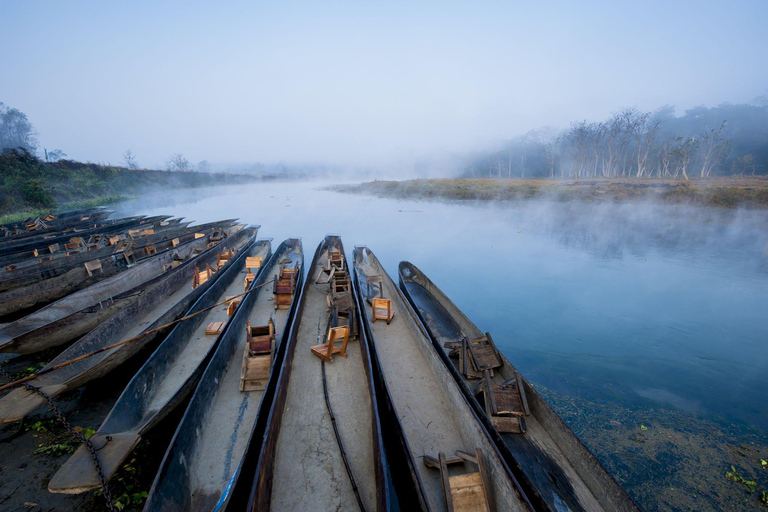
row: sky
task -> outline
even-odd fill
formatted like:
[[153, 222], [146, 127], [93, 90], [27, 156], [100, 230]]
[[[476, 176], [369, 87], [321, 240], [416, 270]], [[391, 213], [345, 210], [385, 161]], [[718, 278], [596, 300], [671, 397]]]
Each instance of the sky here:
[[38, 130], [41, 148], [61, 148], [72, 159], [118, 164], [129, 148], [143, 167], [162, 167], [172, 153], [182, 153], [193, 163], [206, 159], [216, 167], [252, 162], [367, 166], [484, 149], [541, 126], [568, 127], [574, 120], [599, 120], [624, 106], [652, 110], [669, 103], [680, 112], [697, 105], [746, 102], [768, 91], [768, 4], [765, 0], [733, 1], [504, 1], [268, 2], [246, 1], [210, 2], [74, 2], [4, 0], [0, 1], [0, 102], [24, 111]]

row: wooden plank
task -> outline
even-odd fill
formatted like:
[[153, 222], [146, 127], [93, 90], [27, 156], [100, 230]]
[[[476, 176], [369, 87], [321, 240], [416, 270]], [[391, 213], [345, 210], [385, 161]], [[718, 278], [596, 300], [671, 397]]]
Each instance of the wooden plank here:
[[531, 415], [527, 400], [524, 388], [521, 375], [515, 370], [516, 377], [518, 390], [520, 394], [521, 399], [525, 414], [527, 416]]
[[439, 454], [439, 460], [441, 479], [442, 486], [443, 492], [446, 508], [449, 512], [453, 512], [453, 506], [448, 471], [445, 454], [441, 452]]
[[480, 474], [486, 500], [486, 511], [489, 512], [493, 509], [491, 501], [492, 500], [491, 487], [483, 454], [481, 448], [476, 448], [476, 457], [479, 473]]
[[452, 476], [448, 478], [451, 490], [451, 495], [454, 511], [470, 512], [474, 512], [482, 510], [488, 510], [487, 502], [485, 496], [482, 480], [480, 473], [476, 472]]

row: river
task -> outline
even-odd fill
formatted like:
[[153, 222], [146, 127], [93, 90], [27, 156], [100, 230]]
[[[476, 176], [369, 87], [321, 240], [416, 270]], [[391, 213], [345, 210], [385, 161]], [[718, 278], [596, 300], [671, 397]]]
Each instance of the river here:
[[262, 225], [259, 237], [272, 237], [276, 243], [287, 237], [301, 237], [310, 255], [326, 233], [341, 234], [350, 255], [353, 245], [368, 245], [397, 280], [397, 262], [407, 259], [422, 269], [480, 328], [491, 332], [500, 349], [531, 382], [555, 394], [592, 403], [608, 403], [627, 410], [671, 411], [735, 428], [761, 437], [768, 434], [768, 342], [768, 212], [719, 209], [645, 203], [597, 204], [564, 203], [536, 200], [504, 204], [402, 200], [344, 194], [326, 189], [330, 183], [267, 182], [250, 185], [181, 190], [130, 200], [112, 206], [118, 216], [171, 214], [202, 222], [238, 217], [243, 222]]

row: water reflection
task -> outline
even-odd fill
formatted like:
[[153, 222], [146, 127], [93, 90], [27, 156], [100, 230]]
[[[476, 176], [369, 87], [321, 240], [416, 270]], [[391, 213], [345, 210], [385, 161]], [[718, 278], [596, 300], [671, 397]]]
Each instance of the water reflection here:
[[320, 189], [329, 185], [288, 182], [174, 191], [115, 205], [118, 215], [169, 213], [203, 222], [232, 217], [263, 226], [259, 235], [279, 240], [298, 235], [309, 245], [319, 242], [326, 233], [339, 233], [349, 248], [356, 244], [369, 245], [394, 277], [399, 260], [408, 259], [425, 271], [482, 329], [492, 331], [501, 349], [529, 378], [559, 392], [631, 404], [654, 403], [708, 416], [735, 420], [766, 432], [768, 413], [762, 393], [768, 386], [768, 347], [764, 341], [768, 326], [768, 213], [761, 211], [726, 211], [718, 209], [640, 204], [582, 204], [533, 201], [499, 207], [483, 204], [405, 201], [341, 194]]

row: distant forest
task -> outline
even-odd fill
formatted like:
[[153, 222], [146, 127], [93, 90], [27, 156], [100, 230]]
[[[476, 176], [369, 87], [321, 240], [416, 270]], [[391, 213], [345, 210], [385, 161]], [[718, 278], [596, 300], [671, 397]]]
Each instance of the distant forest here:
[[591, 178], [704, 178], [715, 176], [743, 176], [768, 175], [768, 97], [760, 97], [751, 104], [723, 104], [714, 108], [694, 107], [677, 118], [674, 107], [666, 106], [654, 112], [644, 112], [632, 107], [621, 110], [602, 122], [581, 121], [562, 131], [551, 128], [535, 130], [509, 141], [500, 150], [472, 154], [462, 172], [465, 177], [514, 178], [528, 177]]

